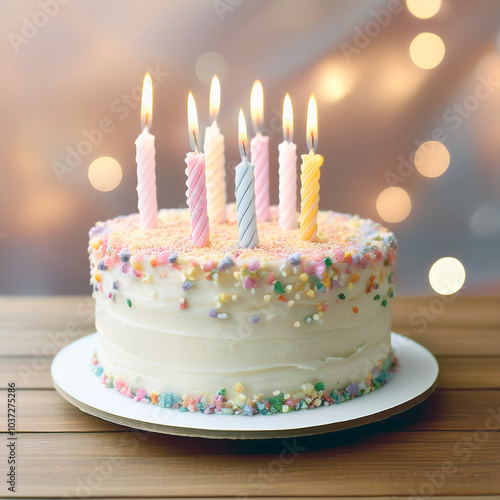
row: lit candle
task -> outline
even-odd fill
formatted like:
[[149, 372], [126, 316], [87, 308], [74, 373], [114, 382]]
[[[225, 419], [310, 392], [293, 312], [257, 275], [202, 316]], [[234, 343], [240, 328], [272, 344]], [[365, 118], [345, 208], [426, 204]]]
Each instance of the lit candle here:
[[207, 182], [207, 195], [208, 217], [211, 222], [222, 223], [226, 221], [226, 191], [225, 168], [225, 156], [224, 137], [220, 132], [219, 128], [216, 121], [220, 106], [221, 96], [220, 83], [218, 77], [213, 76], [210, 92], [210, 112], [212, 120], [212, 124], [206, 128], [204, 145], [205, 157], [205, 166]]
[[204, 154], [200, 153], [198, 148], [199, 138], [198, 118], [194, 99], [190, 91], [188, 98], [187, 112], [188, 116], [188, 127], [191, 147], [194, 152], [187, 153], [185, 161], [187, 166], [186, 170], [187, 178], [187, 203], [189, 207], [193, 242], [196, 247], [204, 247], [209, 245], [209, 221], [207, 213], [206, 185], [205, 168], [205, 159]]
[[300, 230], [299, 232], [301, 240], [316, 241], [317, 237], [317, 215], [319, 203], [319, 191], [320, 169], [324, 159], [321, 155], [315, 154], [315, 149], [317, 146], [317, 106], [314, 94], [311, 94], [308, 107], [307, 119], [306, 136], [307, 143], [309, 150], [309, 154], [302, 155], [301, 176], [301, 199]]
[[279, 155], [278, 159], [279, 165], [279, 227], [282, 229], [297, 229], [296, 192], [297, 173], [296, 168], [297, 157], [296, 152], [296, 144], [293, 143], [293, 110], [291, 100], [289, 94], [286, 94], [283, 107], [283, 133], [284, 139], [282, 143], [278, 145]]
[[240, 151], [242, 162], [236, 167], [235, 186], [237, 216], [240, 247], [247, 248], [253, 248], [259, 244], [257, 225], [257, 220], [255, 202], [255, 179], [254, 175], [255, 167], [248, 162], [248, 142], [246, 124], [242, 109], [240, 107], [238, 134]]
[[158, 215], [155, 168], [155, 148], [154, 143], [155, 137], [149, 133], [152, 120], [152, 108], [153, 94], [151, 77], [148, 72], [144, 78], [142, 95], [141, 112], [141, 124], [142, 132], [135, 142], [136, 146], [137, 178], [138, 206], [141, 228], [156, 228], [158, 223]]
[[263, 90], [261, 82], [257, 80], [253, 86], [251, 94], [251, 115], [253, 126], [256, 136], [251, 139], [251, 160], [255, 167], [255, 186], [256, 190], [255, 194], [256, 202], [257, 218], [258, 222], [268, 221], [270, 219], [269, 200], [269, 136], [262, 136], [263, 112]]

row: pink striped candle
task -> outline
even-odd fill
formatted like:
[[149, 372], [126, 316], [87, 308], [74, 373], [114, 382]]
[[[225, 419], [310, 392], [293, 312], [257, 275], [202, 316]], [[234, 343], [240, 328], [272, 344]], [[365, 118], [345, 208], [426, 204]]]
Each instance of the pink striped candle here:
[[209, 222], [207, 210], [206, 175], [205, 174], [205, 156], [198, 149], [198, 138], [199, 136], [198, 123], [195, 101], [191, 93], [189, 93], [188, 102], [188, 126], [191, 146], [194, 151], [187, 154], [185, 161], [187, 166], [186, 170], [187, 178], [187, 203], [189, 207], [193, 242], [196, 247], [204, 247], [209, 245]]
[[279, 155], [278, 159], [279, 165], [279, 228], [288, 230], [297, 228], [297, 163], [296, 146], [293, 142], [293, 110], [291, 100], [289, 94], [286, 94], [283, 107], [283, 133], [284, 139], [282, 143], [278, 145]]
[[251, 94], [251, 116], [254, 129], [256, 136], [252, 138], [250, 147], [251, 151], [251, 161], [255, 168], [255, 200], [257, 216], [257, 221], [262, 222], [270, 220], [269, 183], [269, 137], [262, 135], [261, 131], [263, 119], [263, 90], [261, 82], [257, 80], [253, 86]]
[[144, 78], [141, 109], [141, 125], [143, 130], [136, 141], [137, 183], [138, 203], [138, 207], [140, 219], [140, 228], [156, 228], [158, 223], [158, 214], [156, 184], [155, 163], [155, 155], [154, 136], [149, 133], [152, 120], [152, 79], [148, 72]]

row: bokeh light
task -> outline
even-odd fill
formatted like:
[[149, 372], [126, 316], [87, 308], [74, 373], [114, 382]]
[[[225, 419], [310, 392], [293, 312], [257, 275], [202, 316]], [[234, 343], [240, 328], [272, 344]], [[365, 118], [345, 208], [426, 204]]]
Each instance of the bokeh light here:
[[450, 155], [446, 147], [441, 142], [435, 141], [427, 141], [421, 145], [415, 153], [414, 162], [415, 166], [419, 173], [426, 177], [433, 178], [438, 177], [446, 171], [450, 163]]
[[342, 64], [337, 61], [329, 61], [320, 65], [315, 73], [315, 79], [318, 96], [323, 102], [334, 102], [340, 100], [352, 90], [353, 84], [353, 78], [352, 71], [343, 64]]
[[409, 215], [411, 211], [411, 201], [409, 196], [403, 188], [397, 187], [390, 187], [383, 190], [379, 195], [376, 202], [376, 208], [381, 218], [385, 221], [391, 223], [397, 223], [406, 219]]
[[441, 0], [406, 0], [407, 7], [411, 14], [418, 18], [423, 19], [427, 19], [432, 17], [437, 14], [440, 9], [441, 5]]
[[206, 52], [199, 57], [195, 65], [195, 72], [199, 81], [205, 84], [210, 85], [212, 79], [215, 73], [221, 81], [223, 81], [228, 71], [228, 63], [222, 55], [216, 52]]
[[96, 190], [106, 192], [111, 191], [117, 187], [120, 183], [122, 178], [122, 169], [118, 161], [112, 157], [104, 156], [98, 158], [91, 163], [88, 169], [88, 176], [90, 183]]
[[465, 281], [466, 275], [464, 267], [458, 259], [451, 257], [444, 257], [435, 262], [432, 266], [429, 272], [429, 281], [432, 288], [438, 293], [442, 295], [449, 295], [455, 293], [461, 289]]
[[500, 233], [500, 207], [492, 205], [484, 205], [475, 210], [471, 216], [469, 223], [471, 231], [476, 235], [483, 238], [490, 238], [495, 236]]
[[418, 67], [422, 69], [432, 69], [439, 65], [443, 59], [445, 54], [445, 46], [443, 41], [437, 34], [425, 32], [416, 36], [411, 43], [409, 51], [413, 63]]

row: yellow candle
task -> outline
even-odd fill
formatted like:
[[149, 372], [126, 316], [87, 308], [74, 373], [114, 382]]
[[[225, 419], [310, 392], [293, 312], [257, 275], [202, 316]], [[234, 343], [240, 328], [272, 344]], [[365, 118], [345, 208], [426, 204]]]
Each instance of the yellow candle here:
[[301, 171], [301, 212], [299, 221], [300, 225], [299, 235], [302, 240], [312, 241], [316, 241], [317, 237], [317, 216], [319, 204], [319, 191], [320, 169], [324, 160], [323, 156], [314, 153], [317, 146], [317, 107], [314, 94], [311, 94], [308, 107], [306, 136], [309, 153], [301, 156], [302, 160]]

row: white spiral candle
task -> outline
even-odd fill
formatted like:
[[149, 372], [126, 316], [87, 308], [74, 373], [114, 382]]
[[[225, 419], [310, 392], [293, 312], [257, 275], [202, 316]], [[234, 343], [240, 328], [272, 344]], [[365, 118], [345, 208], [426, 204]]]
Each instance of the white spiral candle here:
[[255, 180], [254, 173], [255, 167], [247, 161], [245, 156], [242, 161], [236, 168], [235, 185], [236, 204], [240, 247], [246, 248], [255, 248], [259, 243], [257, 228], [257, 219], [255, 205]]

